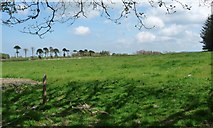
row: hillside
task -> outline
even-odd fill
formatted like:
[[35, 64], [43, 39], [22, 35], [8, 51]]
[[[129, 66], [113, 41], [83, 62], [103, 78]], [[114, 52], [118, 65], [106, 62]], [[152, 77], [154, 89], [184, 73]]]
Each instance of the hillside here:
[[40, 60], [12, 62], [2, 62], [2, 78], [26, 78], [41, 82], [43, 74], [47, 74], [47, 96], [48, 102], [42, 106], [42, 85], [23, 85], [15, 87], [8, 87], [2, 91], [2, 112], [3, 118], [2, 120], [3, 126], [58, 126], [150, 126], [204, 126], [210, 127], [213, 123], [212, 104], [213, 100], [210, 94], [211, 86], [211, 52], [203, 52], [199, 53], [180, 53], [157, 55], [118, 56], [90, 58], [54, 60]]

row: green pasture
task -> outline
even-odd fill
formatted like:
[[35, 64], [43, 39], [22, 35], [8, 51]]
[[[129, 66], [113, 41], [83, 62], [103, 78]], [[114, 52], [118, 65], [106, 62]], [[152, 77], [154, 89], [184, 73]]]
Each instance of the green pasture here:
[[[89, 126], [93, 127], [100, 126], [201, 126], [208, 127], [213, 126], [213, 109], [211, 68], [212, 64], [211, 59], [211, 52], [200, 52], [196, 53], [179, 53], [156, 55], [113, 56], [86, 58], [77, 58], [54, 60], [15, 61], [7, 62], [2, 62], [2, 78], [27, 78], [38, 81], [42, 81], [43, 74], [47, 74], [47, 103], [42, 106], [42, 85], [24, 85], [17, 87], [9, 87], [2, 91], [2, 112], [3, 118], [2, 120], [3, 126]], [[77, 109], [82, 105], [89, 105], [89, 109]]]

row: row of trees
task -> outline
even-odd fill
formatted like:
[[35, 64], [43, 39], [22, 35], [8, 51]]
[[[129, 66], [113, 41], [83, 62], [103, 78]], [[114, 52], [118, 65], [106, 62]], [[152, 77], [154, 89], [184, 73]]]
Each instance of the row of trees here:
[[[44, 49], [40, 48], [36, 50], [36, 54], [37, 54], [39, 58], [43, 56], [44, 53], [45, 57], [48, 57], [48, 53], [49, 55], [52, 59], [53, 55], [56, 57], [58, 57], [59, 52], [60, 53], [59, 49], [51, 47], [47, 48], [47, 47], [42, 48]], [[19, 52], [20, 54], [19, 50], [22, 48], [20, 46], [16, 45], [17, 46], [14, 46], [15, 51], [16, 49], [16, 57], [19, 57]], [[65, 48], [62, 49], [63, 53], [64, 58], [67, 54], [68, 57], [69, 50]], [[25, 59], [27, 56], [27, 51], [28, 53], [29, 49], [25, 48], [23, 49], [25, 54]], [[33, 47], [31, 47], [32, 55], [33, 58], [34, 54], [35, 48]]]
[[[14, 47], [15, 51], [16, 49], [16, 56], [18, 59], [19, 55], [20, 52], [18, 51], [22, 48], [18, 45], [17, 45], [15, 46]], [[27, 56], [27, 51], [28, 53], [29, 49], [25, 48], [23, 49], [25, 54], [25, 59]], [[34, 56], [34, 52], [35, 48], [33, 47], [31, 47], [32, 53], [32, 58]]]
[[[36, 53], [40, 59], [43, 55], [44, 53], [45, 57], [48, 57], [48, 53], [50, 57], [53, 58], [53, 53], [55, 57], [58, 57], [59, 52], [60, 53], [59, 49], [51, 47], [49, 47], [49, 49], [46, 47], [42, 48], [44, 49], [39, 48], [41, 49], [37, 49]], [[63, 56], [65, 57], [66, 56], [66, 52], [67, 52], [67, 56], [69, 51], [70, 50], [68, 50], [65, 48], [63, 48], [62, 51], [64, 52]]]
[[[49, 57], [51, 58], [60, 56], [59, 55], [60, 51], [58, 48], [48, 47], [50, 48], [45, 47], [44, 48], [40, 48], [36, 50], [36, 54], [37, 54], [39, 58], [45, 57], [45, 58]], [[110, 55], [110, 52], [108, 51], [94, 52], [96, 51], [90, 50], [84, 49], [86, 50], [73, 50], [72, 56], [100, 56], [98, 55], [105, 56]], [[69, 50], [65, 48], [62, 49], [63, 55], [63, 57], [70, 56], [71, 56], [70, 50]], [[16, 49], [16, 57], [19, 57], [19, 52], [20, 54], [19, 50], [22, 48], [20, 46], [16, 45], [17, 46], [14, 46], [15, 51]], [[25, 55], [25, 59], [27, 56], [27, 52], [30, 50], [26, 48], [23, 49]], [[32, 55], [33, 58], [35, 49], [36, 48], [32, 47], [31, 47]]]

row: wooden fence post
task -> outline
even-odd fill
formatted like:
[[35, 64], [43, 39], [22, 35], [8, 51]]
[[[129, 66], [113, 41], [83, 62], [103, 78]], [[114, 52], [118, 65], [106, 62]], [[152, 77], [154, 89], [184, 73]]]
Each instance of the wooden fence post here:
[[44, 74], [43, 79], [43, 97], [42, 95], [43, 99], [43, 104], [47, 103], [46, 102], [46, 82], [47, 78], [46, 74]]

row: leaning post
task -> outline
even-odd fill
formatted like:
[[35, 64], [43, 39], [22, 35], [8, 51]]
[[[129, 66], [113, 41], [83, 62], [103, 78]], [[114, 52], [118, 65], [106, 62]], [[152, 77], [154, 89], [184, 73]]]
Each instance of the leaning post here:
[[46, 80], [47, 82], [47, 78], [46, 74], [44, 74], [43, 79], [43, 96], [42, 94], [43, 100], [43, 104], [47, 103], [46, 102], [46, 82], [47, 84]]

